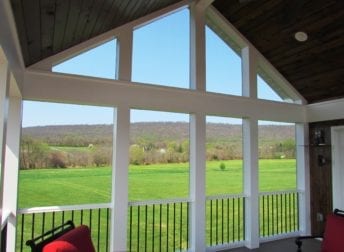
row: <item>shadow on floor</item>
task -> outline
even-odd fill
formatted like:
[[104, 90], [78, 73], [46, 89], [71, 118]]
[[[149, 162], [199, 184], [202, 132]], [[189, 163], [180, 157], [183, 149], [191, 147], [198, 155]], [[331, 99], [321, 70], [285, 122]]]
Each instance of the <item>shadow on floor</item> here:
[[[221, 250], [221, 252], [226, 252], [224, 251], [231, 252], [295, 252], [297, 251], [297, 247], [295, 243], [295, 238], [289, 238], [291, 239], [286, 239], [270, 242], [260, 244], [260, 248], [251, 250], [247, 248], [240, 248], [228, 250]], [[311, 239], [303, 242], [302, 251], [305, 252], [320, 252], [321, 250], [321, 242], [317, 240], [313, 239]]]

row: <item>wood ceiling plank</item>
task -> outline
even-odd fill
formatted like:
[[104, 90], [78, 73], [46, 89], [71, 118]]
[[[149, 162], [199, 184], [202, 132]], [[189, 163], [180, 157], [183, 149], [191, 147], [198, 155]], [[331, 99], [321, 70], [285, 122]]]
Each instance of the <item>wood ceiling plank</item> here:
[[30, 61], [30, 57], [27, 44], [27, 40], [26, 33], [24, 16], [22, 3], [21, 0], [12, 0], [11, 4], [12, 6], [13, 11], [15, 20], [17, 25], [17, 31], [21, 48], [25, 64], [26, 64]]
[[41, 23], [40, 12], [41, 14], [39, 0], [33, 0], [31, 1], [22, 1], [23, 10], [24, 16], [24, 22], [26, 34], [27, 42], [27, 46], [29, 53], [30, 59], [26, 65], [29, 65], [40, 60], [41, 58]]
[[102, 14], [101, 11], [103, 10], [103, 6], [105, 2], [104, 0], [98, 0], [94, 2], [94, 5], [90, 13], [88, 18], [89, 22], [85, 26], [83, 32], [83, 40], [89, 39], [90, 38], [94, 27], [98, 20], [99, 16], [103, 15]]
[[40, 3], [40, 8], [41, 30], [41, 57], [47, 57], [53, 53], [53, 41], [54, 37], [55, 17], [55, 0], [41, 0]]
[[112, 20], [117, 16], [118, 16], [121, 11], [126, 7], [129, 2], [129, 0], [114, 0], [110, 11], [105, 18], [102, 25], [100, 27], [99, 32], [103, 32], [107, 31], [112, 24]]
[[55, 21], [53, 41], [53, 53], [57, 53], [63, 50], [64, 41], [65, 33], [67, 29], [68, 19], [70, 8], [71, 1], [60, 0], [56, 0], [55, 11]]
[[127, 3], [120, 6], [121, 8], [117, 10], [116, 16], [115, 14], [111, 20], [110, 25], [111, 26], [115, 26], [115, 27], [125, 23], [125, 19], [126, 20], [128, 21], [127, 16], [126, 18], [125, 13], [128, 9], [129, 8], [135, 4], [137, 2], [131, 1], [124, 1]]
[[78, 19], [77, 25], [74, 33], [74, 37], [73, 42], [74, 40], [77, 44], [85, 40], [83, 31], [84, 33], [85, 26], [87, 26], [90, 21], [90, 16], [92, 12], [93, 7], [96, 5], [96, 0], [83, 0], [82, 7], [81, 5], [80, 13]]
[[99, 34], [101, 34], [101, 28], [105, 21], [107, 16], [110, 15], [113, 5], [114, 7], [115, 0], [105, 0], [103, 3], [101, 10], [99, 10], [99, 14], [90, 32], [90, 37], [95, 36]]
[[80, 13], [81, 12], [82, 0], [70, 0], [69, 4], [67, 22], [64, 34], [63, 40], [63, 44], [62, 48], [68, 48], [75, 44], [75, 34], [77, 27], [78, 22]]

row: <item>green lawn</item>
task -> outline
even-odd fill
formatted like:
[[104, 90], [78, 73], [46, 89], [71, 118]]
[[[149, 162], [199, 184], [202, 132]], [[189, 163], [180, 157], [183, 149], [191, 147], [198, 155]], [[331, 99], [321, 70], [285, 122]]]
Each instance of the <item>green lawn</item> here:
[[[110, 201], [111, 187], [111, 169], [108, 167], [97, 168], [91, 167], [80, 169], [49, 169], [21, 170], [19, 178], [19, 208], [23, 208], [36, 206], [67, 205], [95, 203], [105, 203]], [[189, 168], [189, 163], [184, 163], [180, 164], [164, 164], [137, 166], [130, 166], [129, 171], [129, 200], [134, 201], [151, 199], [184, 198], [188, 198]], [[206, 185], [206, 189], [207, 195], [226, 194], [236, 194], [242, 192], [242, 162], [237, 160], [229, 161], [215, 161], [207, 162]], [[261, 160], [259, 164], [260, 187], [260, 191], [271, 191], [295, 189], [296, 185], [296, 172], [295, 168], [296, 164], [295, 160]], [[225, 170], [220, 169], [221, 162], [225, 164]]]
[[[88, 204], [89, 203], [105, 203], [110, 201], [111, 187], [111, 169], [107, 167], [99, 168], [92, 167], [83, 169], [51, 169], [21, 170], [19, 178], [19, 208], [39, 206]], [[187, 205], [178, 203], [160, 206], [156, 205], [155, 210], [152, 206], [132, 207], [132, 213], [128, 212], [128, 250], [138, 251], [145, 250], [146, 246], [157, 249], [161, 246], [165, 250], [175, 250], [174, 245], [183, 249], [187, 249]], [[139, 166], [129, 166], [129, 201], [154, 199], [188, 198], [189, 164], [166, 164]], [[52, 213], [31, 215], [21, 216], [18, 222], [18, 231], [17, 250], [21, 252], [21, 238], [24, 242], [31, 237], [33, 217], [35, 220], [35, 236], [39, 234], [42, 229], [49, 230], [53, 224], [61, 223], [68, 219], [73, 219], [76, 224], [84, 223], [93, 227], [92, 232], [93, 241], [101, 248], [97, 251], [103, 251], [107, 244], [105, 235], [109, 220], [105, 210], [95, 210], [91, 213], [86, 209], [83, 213], [79, 211], [62, 213]], [[206, 222], [207, 244], [212, 245], [220, 243], [224, 235], [225, 242], [229, 242], [243, 239], [243, 223], [237, 224], [243, 216], [243, 200], [220, 200], [218, 204], [214, 201], [210, 211], [210, 201], [206, 201], [207, 218]], [[207, 162], [206, 179], [206, 189], [207, 195], [227, 194], [237, 194], [242, 192], [242, 161], [234, 160], [230, 161], [217, 161]], [[296, 160], [261, 160], [259, 164], [260, 191], [275, 191], [296, 189]], [[218, 224], [219, 230], [214, 226], [217, 219], [222, 220], [226, 221]], [[283, 202], [279, 200], [280, 204], [291, 205], [290, 200]], [[132, 232], [130, 232], [130, 216], [132, 216]], [[19, 234], [23, 224], [24, 235]], [[29, 251], [25, 244], [22, 251]], [[284, 213], [288, 218], [292, 218], [288, 213]], [[240, 219], [238, 214], [239, 203], [240, 207]], [[267, 229], [263, 225], [260, 230]], [[213, 223], [209, 222], [212, 215]], [[100, 236], [96, 233], [99, 228]], [[284, 223], [278, 223], [281, 227]], [[173, 233], [177, 234], [176, 238]]]

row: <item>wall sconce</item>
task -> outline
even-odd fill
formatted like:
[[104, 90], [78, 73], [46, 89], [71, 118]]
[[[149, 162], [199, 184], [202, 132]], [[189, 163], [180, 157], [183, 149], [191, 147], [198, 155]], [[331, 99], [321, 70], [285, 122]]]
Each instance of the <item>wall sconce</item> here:
[[318, 145], [325, 145], [325, 133], [323, 129], [316, 129], [314, 135], [315, 133], [315, 144]]
[[320, 166], [321, 167], [325, 165], [327, 161], [326, 159], [323, 155], [319, 155], [317, 156], [318, 166]]

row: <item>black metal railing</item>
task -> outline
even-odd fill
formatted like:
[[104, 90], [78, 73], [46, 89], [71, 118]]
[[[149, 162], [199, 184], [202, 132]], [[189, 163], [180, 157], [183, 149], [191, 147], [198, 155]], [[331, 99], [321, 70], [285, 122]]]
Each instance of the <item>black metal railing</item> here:
[[260, 237], [265, 237], [289, 233], [299, 231], [299, 192], [295, 191], [289, 191], [287, 192], [282, 192], [260, 193], [259, 199], [260, 209]]
[[128, 212], [128, 243], [127, 247], [128, 251], [178, 251], [187, 250], [189, 247], [189, 204], [188, 200], [182, 200], [139, 202], [130, 202]]
[[206, 217], [207, 215], [206, 229], [207, 245], [211, 246], [230, 243], [236, 242], [243, 241], [245, 237], [245, 201], [244, 196], [240, 195], [228, 195], [224, 196], [215, 196], [207, 197], [206, 204]]
[[69, 220], [72, 220], [76, 226], [83, 224], [88, 226], [91, 231], [92, 240], [95, 247], [96, 251], [109, 251], [109, 245], [110, 239], [109, 235], [110, 225], [110, 209], [108, 205], [104, 204], [100, 205], [70, 206], [55, 208], [57, 207], [47, 207], [27, 209], [23, 209], [19, 210], [17, 226], [17, 238], [16, 251], [24, 252], [31, 251], [29, 247], [25, 245], [26, 241], [38, 236], [53, 228], [62, 224]]

